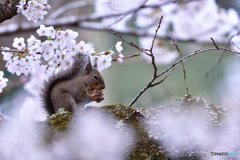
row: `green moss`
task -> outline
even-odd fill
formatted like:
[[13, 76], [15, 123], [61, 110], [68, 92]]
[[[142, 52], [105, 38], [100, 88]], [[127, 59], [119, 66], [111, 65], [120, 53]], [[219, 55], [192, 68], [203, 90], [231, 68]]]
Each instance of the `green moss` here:
[[66, 131], [68, 128], [69, 124], [71, 121], [73, 117], [73, 113], [70, 112], [65, 110], [64, 108], [60, 108], [57, 112], [57, 113], [50, 116], [48, 118], [45, 122], [47, 122], [50, 126], [51, 124], [51, 126], [53, 133], [58, 133], [60, 131]]
[[133, 108], [126, 106], [118, 104], [113, 104], [115, 105], [109, 105], [102, 107], [102, 110], [110, 111], [111, 113], [119, 119], [122, 120], [133, 128], [136, 133], [136, 142], [137, 142], [131, 151], [129, 151], [129, 155], [128, 155], [127, 159], [136, 160], [145, 160], [150, 159], [148, 160], [155, 159], [164, 159], [164, 157], [163, 152], [159, 146], [158, 142], [153, 139], [149, 138], [147, 131], [145, 129], [144, 125], [146, 118], [142, 113], [142, 109], [143, 111], [144, 109]]

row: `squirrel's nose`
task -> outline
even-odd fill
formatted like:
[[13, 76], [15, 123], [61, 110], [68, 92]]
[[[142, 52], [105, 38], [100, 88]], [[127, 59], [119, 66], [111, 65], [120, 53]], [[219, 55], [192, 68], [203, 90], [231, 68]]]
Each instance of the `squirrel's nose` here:
[[104, 85], [99, 85], [100, 90], [101, 89], [105, 89], [105, 85], [103, 84]]
[[100, 89], [105, 89], [105, 84], [104, 86]]

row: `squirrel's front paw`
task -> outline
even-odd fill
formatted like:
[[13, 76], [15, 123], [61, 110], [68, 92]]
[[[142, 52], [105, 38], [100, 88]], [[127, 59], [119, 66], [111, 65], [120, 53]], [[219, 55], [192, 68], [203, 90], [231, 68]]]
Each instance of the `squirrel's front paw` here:
[[92, 90], [89, 94], [91, 97], [93, 99], [97, 102], [102, 102], [100, 101], [104, 100], [103, 94], [104, 96], [102, 89], [101, 89], [96, 88]]

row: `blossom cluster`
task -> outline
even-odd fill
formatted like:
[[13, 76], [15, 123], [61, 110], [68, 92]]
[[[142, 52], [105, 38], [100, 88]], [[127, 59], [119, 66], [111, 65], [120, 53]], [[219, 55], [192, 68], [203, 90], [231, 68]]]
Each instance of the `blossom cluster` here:
[[[37, 32], [39, 36], [45, 36], [48, 38], [43, 42], [32, 35], [27, 40], [27, 46], [25, 43], [23, 38], [15, 38], [12, 46], [18, 50], [13, 51], [6, 47], [1, 47], [6, 51], [2, 51], [3, 59], [7, 62], [6, 66], [9, 72], [14, 73], [19, 76], [22, 72], [26, 76], [34, 71], [47, 73], [51, 74], [55, 71], [58, 71], [68, 69], [72, 64], [74, 60], [76, 54], [81, 54], [90, 56], [92, 66], [97, 68], [100, 71], [111, 66], [112, 57], [115, 53], [112, 49], [96, 54], [92, 45], [83, 41], [78, 42], [77, 44], [76, 40], [78, 33], [73, 31], [69, 29], [65, 30], [55, 30], [52, 26], [48, 27], [41, 25]], [[124, 55], [120, 54], [123, 49], [121, 45], [122, 42], [117, 42], [114, 47], [117, 51], [115, 58], [117, 61], [122, 62]]]
[[0, 93], [3, 91], [1, 90], [7, 86], [8, 79], [7, 78], [3, 78], [4, 72], [2, 71], [0, 71]]
[[[193, 40], [203, 42], [211, 42], [210, 36], [213, 37], [216, 42], [225, 42], [225, 40], [229, 38], [228, 35], [232, 35], [237, 33], [240, 28], [240, 18], [238, 12], [232, 8], [228, 9], [221, 8], [217, 5], [216, 0], [205, 0], [191, 1], [184, 3], [178, 4], [180, 3], [173, 3], [169, 0], [150, 0], [146, 1], [140, 0], [135, 0], [133, 5], [129, 0], [117, 0], [113, 1], [109, 0], [95, 0], [95, 14], [106, 14], [127, 13], [133, 9], [138, 8], [135, 12], [132, 12], [126, 16], [119, 21], [119, 17], [117, 16], [111, 17], [111, 21], [107, 24], [106, 20], [109, 16], [101, 21], [106, 26], [111, 25], [112, 29], [120, 31], [124, 31], [134, 29], [127, 24], [134, 19], [135, 29], [137, 28], [141, 31], [146, 32], [150, 34], [155, 34], [156, 26], [159, 22], [159, 18], [162, 16], [164, 17], [158, 35], [166, 37], [174, 35], [175, 38], [186, 41], [187, 40]], [[147, 7], [139, 8], [138, 7], [143, 5]]]
[[19, 5], [17, 5], [18, 8], [17, 13], [19, 13], [21, 12], [28, 20], [29, 21], [37, 22], [38, 18], [39, 19], [43, 20], [45, 14], [46, 15], [47, 13], [48, 12], [43, 9], [49, 9], [51, 8], [50, 5], [46, 4], [48, 3], [48, 0], [31, 0], [26, 2], [26, 0], [20, 0]]

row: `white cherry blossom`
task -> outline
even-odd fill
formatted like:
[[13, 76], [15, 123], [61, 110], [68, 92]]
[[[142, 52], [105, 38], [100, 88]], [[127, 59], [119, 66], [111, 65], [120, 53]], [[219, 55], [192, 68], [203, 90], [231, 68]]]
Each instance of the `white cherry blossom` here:
[[112, 58], [110, 54], [106, 55], [103, 55], [99, 56], [98, 60], [97, 61], [97, 68], [100, 73], [102, 70], [107, 68], [111, 66], [111, 64]]
[[50, 38], [55, 38], [56, 36], [56, 31], [51, 25], [50, 27], [46, 27], [45, 30], [46, 34], [45, 32], [46, 36], [52, 37]]
[[43, 52], [42, 57], [45, 59], [43, 60], [49, 61], [50, 57], [52, 56], [54, 52], [48, 51], [44, 51], [46, 52]]
[[73, 63], [73, 60], [71, 56], [65, 56], [65, 57], [62, 62], [61, 65], [62, 69], [65, 70], [71, 67]]
[[18, 37], [14, 38], [13, 47], [19, 49], [19, 50], [23, 49], [26, 45], [24, 42], [24, 38], [23, 37], [17, 38]]
[[40, 19], [42, 20], [47, 13], [48, 12], [43, 9], [49, 9], [52, 7], [47, 4], [47, 1], [39, 0], [31, 0], [27, 2], [24, 0], [20, 0], [19, 3], [19, 5], [17, 5], [17, 13], [21, 13], [20, 12], [29, 20], [27, 21], [37, 22], [39, 18]]
[[45, 25], [40, 25], [40, 27], [41, 28], [37, 29], [36, 33], [37, 32], [39, 36], [45, 36], [46, 34], [46, 29]]
[[84, 49], [85, 43], [84, 41], [80, 41], [77, 45], [76, 49], [77, 49], [78, 52], [83, 53]]
[[121, 47], [122, 41], [120, 41], [116, 43], [115, 47], [118, 52], [119, 52], [120, 54], [123, 49], [122, 45]]
[[[99, 54], [95, 53], [92, 43], [85, 43], [83, 40], [76, 44], [76, 38], [79, 34], [69, 29], [65, 31], [64, 30], [56, 31], [53, 26], [48, 27], [41, 25], [37, 32], [39, 36], [46, 36], [47, 40], [41, 42], [41, 40], [32, 35], [27, 40], [27, 47], [24, 42], [24, 38], [15, 38], [14, 41], [13, 46], [23, 52], [15, 53], [17, 52], [6, 52], [11, 49], [4, 47], [2, 48], [7, 51], [2, 52], [4, 61], [7, 61], [6, 67], [10, 73], [18, 75], [24, 74], [26, 76], [31, 73], [35, 70], [49, 74], [54, 71], [57, 72], [63, 69], [64, 70], [70, 67], [74, 60], [76, 54], [81, 54], [90, 56], [92, 66], [97, 67], [99, 71], [101, 71], [111, 66], [112, 56], [114, 53], [114, 51], [110, 50], [99, 53]], [[122, 62], [124, 55], [116, 53], [117, 61]], [[122, 49], [121, 42], [118, 42], [116, 46], [121, 51]]]

